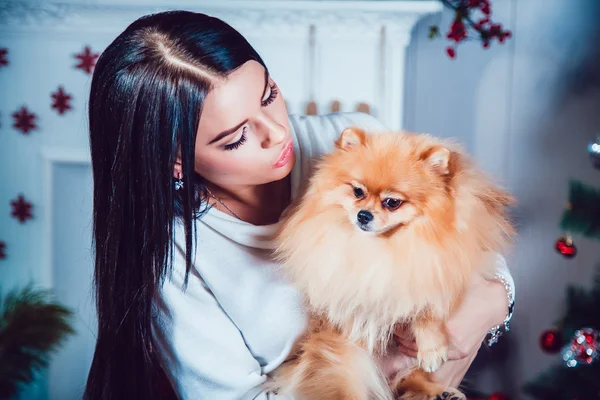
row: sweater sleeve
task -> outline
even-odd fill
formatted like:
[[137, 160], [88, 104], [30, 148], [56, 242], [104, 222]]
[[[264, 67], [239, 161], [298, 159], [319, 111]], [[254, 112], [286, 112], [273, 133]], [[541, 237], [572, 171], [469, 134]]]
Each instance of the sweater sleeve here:
[[175, 245], [175, 264], [180, 266], [174, 268], [171, 278], [165, 280], [160, 296], [156, 299], [152, 325], [154, 342], [157, 354], [174, 389], [180, 399], [197, 399], [224, 400], [237, 399], [276, 400], [291, 399], [269, 392], [261, 386], [267, 379], [260, 365], [247, 348], [242, 334], [217, 301], [210, 290], [193, 267], [190, 273], [186, 291], [182, 289], [185, 268], [180, 268], [185, 263], [182, 251]]

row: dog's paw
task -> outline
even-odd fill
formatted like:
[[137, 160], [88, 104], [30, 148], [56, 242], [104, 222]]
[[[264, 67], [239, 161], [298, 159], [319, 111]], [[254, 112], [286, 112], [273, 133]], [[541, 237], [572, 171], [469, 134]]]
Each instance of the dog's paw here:
[[427, 372], [434, 372], [440, 368], [440, 367], [447, 359], [448, 348], [445, 346], [430, 350], [419, 350], [417, 357], [419, 362], [419, 367]]
[[452, 388], [446, 388], [443, 392], [436, 395], [435, 397], [431, 397], [430, 400], [466, 400], [466, 396], [463, 393], [456, 389]]

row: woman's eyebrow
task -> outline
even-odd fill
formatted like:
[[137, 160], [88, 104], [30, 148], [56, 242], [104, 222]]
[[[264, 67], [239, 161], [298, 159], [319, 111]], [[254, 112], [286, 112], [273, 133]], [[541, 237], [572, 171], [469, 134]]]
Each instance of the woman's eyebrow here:
[[241, 127], [248, 122], [248, 119], [246, 119], [234, 127], [220, 133], [207, 144], [210, 145], [221, 140], [222, 139], [234, 133]]
[[[210, 145], [221, 140], [222, 139], [234, 133], [242, 126], [248, 122], [248, 119], [246, 119], [234, 127], [226, 130], [220, 133], [207, 144]], [[269, 73], [265, 68], [265, 82], [263, 91], [260, 99], [262, 103], [264, 97], [268, 87], [269, 77]]]

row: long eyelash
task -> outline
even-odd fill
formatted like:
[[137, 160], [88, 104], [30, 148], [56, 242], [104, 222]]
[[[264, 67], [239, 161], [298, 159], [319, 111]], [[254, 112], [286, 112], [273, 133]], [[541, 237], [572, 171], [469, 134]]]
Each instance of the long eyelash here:
[[271, 104], [276, 98], [278, 94], [278, 89], [275, 83], [274, 84], [270, 85], [271, 92], [270, 90], [270, 95], [267, 99], [262, 102], [262, 106], [265, 107]]
[[238, 141], [235, 142], [230, 144], [225, 145], [224, 148], [226, 150], [234, 150], [241, 146], [243, 144], [244, 144], [247, 138], [247, 137], [244, 129], [244, 132]]

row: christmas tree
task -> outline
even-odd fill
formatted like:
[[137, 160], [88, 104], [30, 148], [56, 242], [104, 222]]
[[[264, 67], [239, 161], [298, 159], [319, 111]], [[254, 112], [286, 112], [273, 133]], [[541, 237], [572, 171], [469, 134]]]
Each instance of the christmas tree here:
[[[582, 287], [568, 286], [566, 294], [566, 306], [563, 316], [556, 322], [556, 328], [544, 332], [540, 339], [541, 348], [549, 353], [561, 354], [555, 365], [544, 371], [537, 377], [526, 384], [524, 389], [526, 393], [537, 399], [550, 400], [585, 400], [600, 399], [600, 266], [599, 264], [592, 287], [588, 289]], [[557, 251], [567, 258], [573, 257], [578, 253], [572, 236], [574, 235], [600, 239], [600, 190], [573, 179], [569, 186], [569, 201], [560, 224], [562, 230], [567, 233], [555, 243]], [[588, 151], [594, 167], [600, 169], [600, 137], [588, 146]]]

